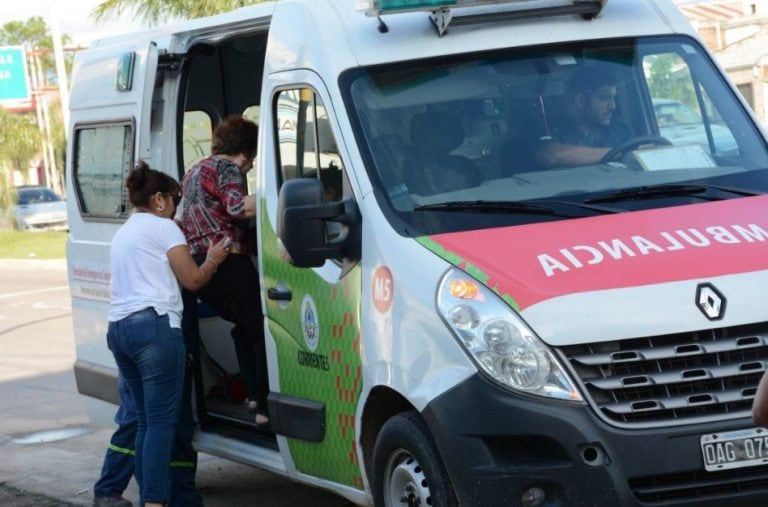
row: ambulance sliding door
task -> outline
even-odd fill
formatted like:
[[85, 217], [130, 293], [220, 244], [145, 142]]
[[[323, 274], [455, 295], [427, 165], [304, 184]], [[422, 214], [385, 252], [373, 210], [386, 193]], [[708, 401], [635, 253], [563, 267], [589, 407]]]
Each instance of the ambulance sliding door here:
[[79, 392], [108, 401], [117, 402], [117, 370], [105, 340], [109, 294], [109, 247], [112, 236], [128, 216], [129, 209], [124, 181], [129, 171], [138, 159], [150, 159], [150, 117], [159, 51], [153, 42], [132, 42], [121, 45], [107, 45], [78, 53], [73, 72], [67, 162], [67, 194], [70, 234], [67, 245], [68, 272], [77, 355], [75, 373]]

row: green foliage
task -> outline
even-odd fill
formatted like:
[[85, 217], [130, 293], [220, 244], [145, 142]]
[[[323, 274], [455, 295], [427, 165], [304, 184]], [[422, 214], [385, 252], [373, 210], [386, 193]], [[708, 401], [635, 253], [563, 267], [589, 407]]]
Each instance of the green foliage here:
[[52, 40], [47, 25], [42, 17], [36, 16], [28, 19], [26, 22], [18, 21], [12, 21], [5, 24], [0, 31], [0, 45], [19, 45], [27, 47], [28, 49], [37, 48], [52, 48]]
[[37, 232], [15, 231], [0, 231], [0, 258], [13, 259], [65, 259], [66, 243], [68, 232]]
[[0, 222], [2, 222], [3, 217], [7, 223], [11, 221], [11, 211], [16, 199], [16, 194], [9, 171], [0, 163]]
[[686, 104], [696, 104], [690, 69], [680, 57], [673, 53], [655, 55], [650, 58], [651, 63], [648, 79], [649, 88], [653, 97], [661, 97], [676, 100]]
[[63, 173], [66, 165], [66, 138], [65, 133], [67, 126], [64, 124], [62, 108], [60, 102], [52, 102], [50, 105], [50, 115], [51, 131], [56, 167], [59, 172]]
[[33, 113], [10, 113], [0, 109], [0, 124], [2, 128], [0, 132], [0, 165], [7, 170], [18, 170], [24, 172], [30, 160], [39, 152], [41, 144], [40, 133], [37, 126], [36, 117]]
[[[30, 17], [26, 22], [18, 21], [12, 21], [5, 24], [0, 28], [0, 45], [6, 45], [23, 46], [28, 52], [35, 51], [39, 56], [42, 69], [42, 75], [46, 85], [57, 85], [55, 61], [53, 53], [53, 39], [45, 21], [41, 16]], [[70, 73], [74, 55], [65, 55], [65, 66]], [[62, 44], [66, 44], [72, 41], [68, 35], [62, 34]]]
[[[10, 113], [0, 108], [0, 193], [0, 213], [7, 213], [14, 199], [12, 185], [12, 171], [18, 170], [22, 175], [26, 175], [29, 162], [41, 153], [43, 141], [35, 113]], [[57, 83], [53, 48], [53, 40], [45, 20], [41, 17], [33, 17], [25, 21], [12, 21], [0, 26], [0, 45], [23, 46], [27, 51], [28, 60], [38, 56], [41, 68], [42, 85], [53, 85]], [[66, 141], [61, 108], [59, 103], [51, 102], [49, 106], [51, 132], [55, 155], [57, 169], [61, 171], [65, 165], [65, 157]], [[65, 62], [69, 71], [73, 57], [69, 55]], [[65, 45], [71, 39], [66, 35], [62, 35], [62, 41]]]
[[266, 0], [105, 0], [92, 11], [91, 17], [97, 21], [104, 21], [115, 18], [126, 13], [134, 12], [136, 17], [149, 24], [159, 24], [171, 19], [188, 19], [209, 16], [233, 10], [245, 6], [262, 2]]

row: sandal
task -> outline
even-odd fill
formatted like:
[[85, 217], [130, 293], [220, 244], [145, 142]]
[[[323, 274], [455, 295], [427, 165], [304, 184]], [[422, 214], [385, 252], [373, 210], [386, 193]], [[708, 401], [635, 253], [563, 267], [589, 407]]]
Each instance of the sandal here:
[[257, 413], [254, 421], [255, 421], [257, 427], [265, 427], [269, 426], [270, 422], [270, 420], [268, 416], [262, 413]]
[[258, 403], [257, 401], [246, 398], [244, 404], [245, 407], [248, 412], [249, 413], [253, 414], [257, 413], [258, 409]]

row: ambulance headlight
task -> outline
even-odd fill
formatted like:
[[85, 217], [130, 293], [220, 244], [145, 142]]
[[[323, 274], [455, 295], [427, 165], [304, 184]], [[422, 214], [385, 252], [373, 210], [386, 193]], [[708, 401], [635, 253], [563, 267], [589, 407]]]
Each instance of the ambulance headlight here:
[[572, 401], [583, 401], [579, 392], [553, 353], [499, 296], [459, 269], [451, 268], [445, 274], [438, 290], [438, 309], [448, 325], [484, 373], [503, 386], [530, 394]]

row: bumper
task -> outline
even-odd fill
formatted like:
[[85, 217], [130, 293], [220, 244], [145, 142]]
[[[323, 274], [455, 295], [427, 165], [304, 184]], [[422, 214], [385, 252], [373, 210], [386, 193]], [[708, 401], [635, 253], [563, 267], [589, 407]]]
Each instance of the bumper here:
[[67, 219], [59, 220], [50, 220], [36, 221], [27, 219], [25, 220], [16, 220], [20, 230], [29, 230], [64, 231], [68, 230], [68, 223]]
[[520, 505], [522, 494], [530, 487], [537, 486], [546, 492], [545, 506], [639, 506], [643, 505], [718, 506], [768, 505], [768, 465], [709, 473], [704, 470], [699, 439], [702, 434], [754, 427], [750, 419], [667, 428], [628, 430], [613, 427], [599, 420], [589, 406], [543, 401], [510, 394], [476, 375], [432, 402], [425, 410], [423, 415], [434, 436], [462, 506]]

